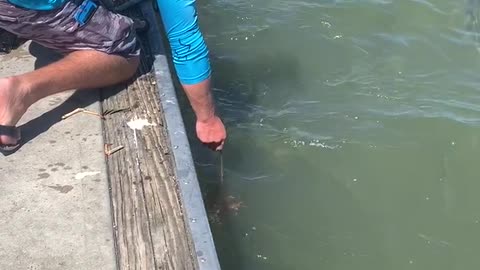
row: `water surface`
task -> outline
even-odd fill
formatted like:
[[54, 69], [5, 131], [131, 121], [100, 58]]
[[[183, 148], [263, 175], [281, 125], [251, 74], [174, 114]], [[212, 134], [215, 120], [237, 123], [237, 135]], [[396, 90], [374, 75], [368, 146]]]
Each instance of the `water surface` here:
[[[199, 146], [192, 131], [190, 135], [198, 171], [210, 210], [216, 198], [231, 196], [244, 203], [244, 207], [212, 219], [212, 227], [223, 269], [235, 270], [402, 269], [478, 269], [480, 265], [480, 155], [480, 61], [477, 13], [480, 5], [477, 1], [375, 0], [326, 1], [320, 0], [198, 0], [201, 25], [212, 54], [215, 93], [220, 111], [228, 127], [229, 140], [225, 150], [225, 182], [222, 191], [218, 190], [218, 157]], [[187, 124], [192, 127], [192, 113], [186, 109]]]

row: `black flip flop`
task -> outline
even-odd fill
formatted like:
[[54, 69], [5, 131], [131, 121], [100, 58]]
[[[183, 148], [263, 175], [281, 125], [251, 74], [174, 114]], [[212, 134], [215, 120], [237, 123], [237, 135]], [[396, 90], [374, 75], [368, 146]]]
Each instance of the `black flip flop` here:
[[6, 136], [13, 137], [17, 139], [17, 143], [15, 144], [2, 144], [0, 141], [0, 152], [7, 153], [9, 153], [15, 151], [20, 145], [21, 135], [20, 131], [17, 127], [13, 126], [10, 126], [0, 125], [0, 135]]

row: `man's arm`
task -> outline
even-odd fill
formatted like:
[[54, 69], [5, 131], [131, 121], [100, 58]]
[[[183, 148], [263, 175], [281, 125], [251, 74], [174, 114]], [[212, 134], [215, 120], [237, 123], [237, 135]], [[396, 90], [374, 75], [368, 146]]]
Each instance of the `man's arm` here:
[[196, 117], [196, 128], [197, 136], [201, 142], [206, 144], [215, 150], [219, 151], [222, 150], [226, 137], [226, 130], [221, 120], [216, 114], [215, 105], [210, 84], [210, 78], [197, 84], [187, 85], [183, 85], [184, 90], [195, 113]]
[[191, 85], [182, 85], [193, 109], [197, 118], [197, 121], [203, 122], [207, 122], [212, 119], [215, 115], [215, 106], [213, 96], [210, 89], [210, 80], [206, 80], [200, 83]]
[[157, 0], [158, 5], [170, 45], [172, 52], [172, 56], [178, 78], [182, 84], [185, 92], [195, 113], [197, 120], [196, 126], [197, 136], [202, 143], [206, 144], [215, 150], [221, 150], [226, 138], [226, 130], [220, 118], [216, 115], [214, 102], [210, 84], [211, 69], [209, 59], [209, 52], [206, 44], [198, 25], [198, 18], [195, 6], [195, 1], [187, 0], [179, 0], [171, 1]]

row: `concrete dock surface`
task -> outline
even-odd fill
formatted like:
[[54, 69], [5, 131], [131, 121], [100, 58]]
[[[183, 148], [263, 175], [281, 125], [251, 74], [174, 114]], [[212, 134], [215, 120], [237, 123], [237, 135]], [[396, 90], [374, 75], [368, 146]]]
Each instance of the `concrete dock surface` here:
[[[15, 269], [76, 269], [116, 269], [110, 201], [108, 188], [101, 119], [93, 115], [81, 114], [62, 120], [63, 115], [79, 108], [100, 112], [99, 94], [97, 90], [75, 92], [73, 90], [68, 92], [46, 98], [33, 105], [24, 116], [19, 124], [22, 131], [22, 146], [16, 153], [6, 156], [0, 156], [0, 269], [6, 270]], [[0, 56], [0, 77], [31, 71], [59, 58], [54, 53], [35, 44], [28, 43], [8, 55]]]

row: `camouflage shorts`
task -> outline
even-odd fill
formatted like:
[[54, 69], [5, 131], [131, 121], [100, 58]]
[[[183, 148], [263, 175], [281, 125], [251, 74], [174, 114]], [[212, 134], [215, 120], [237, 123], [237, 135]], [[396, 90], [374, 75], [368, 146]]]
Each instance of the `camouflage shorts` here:
[[80, 27], [74, 18], [74, 15], [78, 9], [78, 5], [73, 2], [68, 2], [61, 8], [51, 11], [36, 11], [23, 9], [15, 6], [7, 2], [7, 0], [0, 0], [0, 28], [26, 39], [32, 40], [48, 48], [53, 49], [62, 53], [68, 53], [81, 50], [94, 50], [110, 54], [118, 55], [129, 58], [139, 55], [139, 46], [132, 20], [122, 15], [116, 14], [100, 6], [85, 26]]

